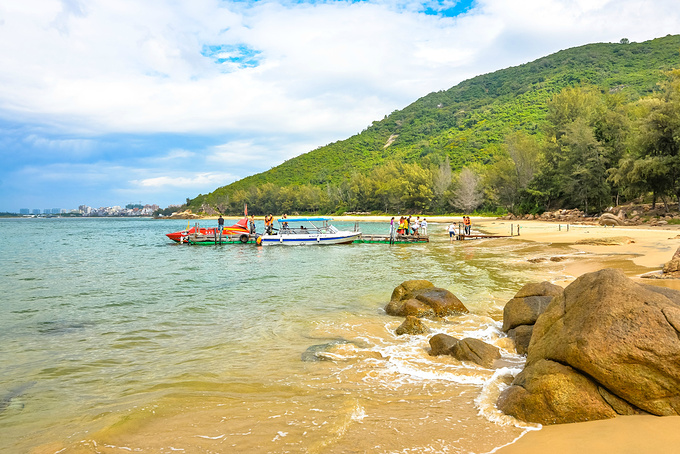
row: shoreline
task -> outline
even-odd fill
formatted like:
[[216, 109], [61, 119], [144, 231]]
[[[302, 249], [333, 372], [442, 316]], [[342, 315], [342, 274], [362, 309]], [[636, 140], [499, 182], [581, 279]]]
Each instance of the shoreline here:
[[[621, 268], [627, 276], [642, 284], [662, 286], [680, 290], [680, 279], [644, 279], [641, 275], [661, 270], [665, 262], [669, 261], [680, 245], [680, 225], [651, 226], [646, 225], [607, 227], [591, 224], [569, 224], [552, 221], [530, 220], [505, 220], [494, 217], [471, 217], [473, 229], [478, 229], [490, 234], [509, 235], [511, 227], [516, 235], [503, 241], [524, 241], [534, 243], [537, 247], [536, 257], [526, 259], [553, 265], [557, 262], [562, 266], [562, 274], [551, 282], [564, 287], [583, 274], [605, 268]], [[680, 421], [680, 417], [634, 416], [621, 416], [611, 419], [579, 423], [545, 426], [539, 430], [528, 431], [511, 443], [490, 451], [497, 454], [542, 454], [548, 451], [565, 454], [587, 452], [633, 452], [642, 453], [673, 452], [680, 442], [680, 434], [675, 429]], [[328, 216], [339, 222], [372, 222], [388, 224], [392, 216], [353, 215], [349, 216]], [[462, 216], [424, 216], [432, 226], [462, 221]], [[478, 244], [493, 249], [495, 239], [487, 239]], [[218, 217], [208, 217], [201, 220], [216, 220]], [[223, 217], [227, 219], [240, 219], [243, 217]], [[521, 233], [516, 237], [518, 225]]]

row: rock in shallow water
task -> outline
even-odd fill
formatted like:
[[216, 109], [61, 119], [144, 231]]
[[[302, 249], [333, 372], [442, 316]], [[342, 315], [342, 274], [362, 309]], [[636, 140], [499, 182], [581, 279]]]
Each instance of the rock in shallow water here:
[[486, 368], [492, 368], [494, 361], [500, 358], [500, 353], [499, 349], [478, 339], [470, 338], [464, 338], [453, 346], [450, 350], [450, 354], [457, 359], [461, 361], [470, 361]]
[[402, 335], [407, 334], [416, 335], [428, 333], [431, 331], [419, 318], [412, 316], [408, 316], [402, 324], [395, 331], [397, 335]]
[[450, 354], [450, 349], [460, 340], [454, 337], [443, 333], [439, 333], [429, 339], [429, 343], [431, 348], [430, 353], [431, 356], [447, 355]]
[[468, 309], [463, 304], [454, 294], [445, 289], [435, 287], [428, 281], [420, 280], [422, 281], [406, 281], [396, 288], [393, 292], [391, 301], [386, 305], [385, 310], [387, 314], [397, 316], [411, 316], [422, 317], [435, 316], [440, 317], [468, 313]]

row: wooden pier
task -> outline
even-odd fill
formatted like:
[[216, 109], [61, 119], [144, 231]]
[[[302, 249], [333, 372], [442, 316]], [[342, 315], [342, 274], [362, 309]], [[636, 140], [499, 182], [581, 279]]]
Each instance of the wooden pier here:
[[489, 239], [496, 238], [511, 238], [511, 235], [495, 235], [481, 234], [477, 234], [473, 233], [468, 235], [464, 234], [456, 234], [454, 237], [456, 241], [467, 240], [482, 239], [489, 238]]
[[369, 234], [361, 234], [360, 237], [353, 243], [362, 243], [385, 244], [398, 244], [421, 243], [428, 243], [430, 238], [426, 235], [421, 236], [409, 235], [398, 235], [391, 241], [389, 235]]

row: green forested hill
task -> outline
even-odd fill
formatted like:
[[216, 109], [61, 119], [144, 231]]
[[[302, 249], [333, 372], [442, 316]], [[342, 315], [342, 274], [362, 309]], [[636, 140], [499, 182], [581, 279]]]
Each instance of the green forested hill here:
[[[242, 179], [207, 195], [199, 195], [188, 206], [198, 212], [201, 206], [222, 207], [221, 212], [233, 201], [236, 191], [251, 192], [269, 182], [278, 188], [300, 185], [308, 185], [327, 188], [331, 185], [341, 185], [357, 174], [366, 175], [377, 167], [392, 162], [438, 165], [447, 159], [454, 171], [472, 163], [487, 165], [494, 162], [505, 137], [511, 132], [520, 131], [539, 137], [544, 135], [549, 100], [566, 87], [589, 87], [603, 94], [617, 93], [621, 102], [631, 102], [653, 93], [662, 78], [662, 71], [680, 67], [680, 35], [669, 36], [641, 43], [593, 44], [565, 50], [529, 63], [469, 79], [447, 90], [429, 94], [403, 109], [392, 113], [355, 136], [322, 147], [292, 159], [268, 171]], [[241, 193], [237, 199], [249, 199]]]

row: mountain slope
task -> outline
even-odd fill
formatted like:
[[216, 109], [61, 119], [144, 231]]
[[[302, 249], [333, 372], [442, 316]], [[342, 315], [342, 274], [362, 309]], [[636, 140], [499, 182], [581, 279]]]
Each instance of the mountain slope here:
[[448, 157], [454, 169], [472, 162], [489, 163], [506, 134], [517, 129], [540, 135], [547, 110], [547, 101], [564, 87], [579, 85], [592, 85], [603, 91], [618, 92], [629, 100], [652, 93], [664, 70], [680, 67], [680, 35], [671, 35], [642, 43], [610, 44], [591, 44], [558, 52], [529, 63], [483, 75], [464, 81], [448, 90], [430, 94], [372, 124], [359, 134], [303, 154], [265, 172], [248, 177], [218, 189], [213, 193], [199, 196], [191, 201], [190, 207], [198, 209], [204, 202], [212, 205], [237, 190], [244, 190], [267, 183], [283, 186], [303, 184], [338, 184], [355, 173], [365, 173], [387, 161], [417, 162], [430, 155], [436, 162]]

